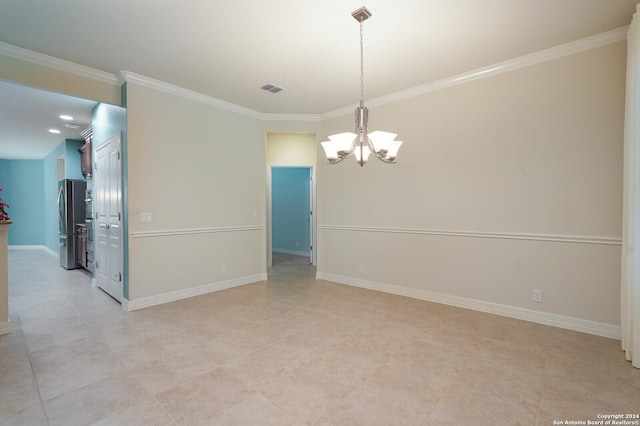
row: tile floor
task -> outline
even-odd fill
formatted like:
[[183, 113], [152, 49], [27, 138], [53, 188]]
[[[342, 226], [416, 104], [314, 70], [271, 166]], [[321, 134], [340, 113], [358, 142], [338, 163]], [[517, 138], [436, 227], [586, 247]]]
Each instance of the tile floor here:
[[89, 277], [81, 271], [65, 271], [43, 250], [9, 250], [11, 334], [0, 336], [0, 424], [7, 425], [419, 425], [552, 425], [554, 420], [597, 420], [597, 414], [640, 413], [640, 372], [625, 361], [618, 341], [486, 314], [315, 280], [314, 270], [304, 259], [276, 255], [268, 281], [128, 313], [101, 291], [91, 287]]

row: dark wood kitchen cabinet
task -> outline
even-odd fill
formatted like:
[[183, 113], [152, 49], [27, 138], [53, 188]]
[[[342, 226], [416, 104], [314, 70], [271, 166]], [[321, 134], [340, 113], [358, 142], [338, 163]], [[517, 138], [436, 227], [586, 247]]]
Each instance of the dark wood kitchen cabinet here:
[[86, 140], [85, 144], [77, 151], [80, 153], [81, 159], [81, 171], [85, 178], [92, 178], [92, 138], [90, 135]]

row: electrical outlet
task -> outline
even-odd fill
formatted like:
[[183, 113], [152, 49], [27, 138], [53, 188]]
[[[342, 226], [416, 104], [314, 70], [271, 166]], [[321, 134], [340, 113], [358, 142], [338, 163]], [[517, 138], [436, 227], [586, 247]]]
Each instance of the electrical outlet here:
[[533, 298], [532, 298], [534, 302], [541, 303], [543, 302], [543, 291], [541, 290], [534, 289], [533, 292]]
[[364, 273], [365, 271], [364, 265], [362, 264], [360, 264], [359, 267], [359, 273]]
[[228, 271], [228, 269], [226, 265], [224, 265], [223, 267], [222, 265], [221, 271], [221, 275], [227, 275]]

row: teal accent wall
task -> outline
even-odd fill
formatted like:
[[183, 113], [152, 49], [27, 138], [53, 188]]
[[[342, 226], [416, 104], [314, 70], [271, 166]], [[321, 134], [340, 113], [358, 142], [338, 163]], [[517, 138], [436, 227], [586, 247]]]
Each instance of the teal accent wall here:
[[310, 167], [272, 167], [272, 250], [295, 254], [309, 253], [310, 249]]
[[64, 157], [64, 177], [68, 179], [84, 179], [81, 173], [80, 155], [77, 150], [85, 143], [79, 140], [66, 139], [57, 146], [42, 160], [43, 164], [44, 206], [45, 211], [44, 226], [44, 245], [53, 251], [58, 252], [58, 215], [57, 206], [58, 184], [58, 158]]
[[94, 107], [92, 120], [93, 134], [93, 141], [94, 149], [119, 132], [123, 132], [123, 142], [126, 138], [126, 109], [117, 106], [106, 104], [99, 104]]
[[[8, 184], [8, 174], [9, 160], [4, 160], [0, 159], [0, 188], [5, 188]], [[6, 193], [0, 193], [0, 198], [1, 198], [6, 202], [7, 202], [6, 195]]]
[[[128, 190], [128, 155], [127, 110], [127, 84], [126, 82], [121, 85], [121, 108], [112, 112], [114, 119], [118, 120], [117, 124], [120, 128], [122, 132], [121, 149], [122, 147], [122, 189], [123, 219], [122, 223], [123, 229], [123, 236], [129, 235]], [[129, 249], [128, 238], [123, 238], [123, 273], [124, 277], [123, 284], [123, 297], [128, 300], [129, 298]]]
[[9, 229], [8, 238], [8, 245], [44, 245], [44, 221], [45, 213], [44, 208], [43, 175], [42, 160], [3, 160], [2, 182], [0, 180], [0, 187], [4, 188], [1, 197], [9, 206], [8, 212], [13, 224]]
[[[7, 168], [9, 167], [9, 160], [0, 160], [0, 188], [4, 188], [4, 186], [2, 186], [2, 183], [6, 183], [8, 178]], [[1, 198], [4, 200], [4, 198], [0, 197]]]
[[57, 252], [58, 242], [57, 195], [58, 169], [58, 159], [62, 156], [65, 160], [64, 177], [71, 179], [83, 179], [80, 168], [80, 156], [77, 149], [83, 145], [83, 141], [66, 139], [57, 146], [42, 160], [0, 160], [0, 187], [5, 188], [0, 197], [10, 205], [9, 214], [13, 222], [9, 230], [8, 239], [9, 245], [43, 245], [52, 250]]
[[58, 226], [57, 197], [58, 189], [57, 185], [58, 179], [58, 158], [67, 156], [66, 145], [66, 141], [63, 141], [46, 156], [43, 160], [44, 201], [45, 211], [45, 221], [44, 228], [45, 238], [44, 245], [53, 251], [58, 252]]
[[[11, 206], [11, 193], [12, 191], [9, 187], [10, 183], [9, 178], [9, 172], [10, 160], [0, 160], [0, 188], [3, 188], [3, 190], [0, 194], [0, 198], [5, 202]], [[10, 206], [7, 210], [10, 217], [12, 216], [12, 212]]]
[[[99, 104], [94, 107], [92, 119], [93, 145], [92, 157], [96, 158], [95, 153], [96, 149], [113, 136], [119, 132], [121, 133], [122, 175], [122, 192], [123, 214], [122, 226], [123, 230], [123, 295], [125, 299], [129, 299], [129, 265], [128, 261], [129, 257], [128, 238], [125, 237], [128, 235], [128, 196], [127, 187], [128, 181], [127, 170], [128, 166], [127, 157], [127, 114], [125, 108], [107, 104]], [[126, 84], [121, 89], [124, 102], [126, 103]]]
[[85, 180], [85, 179], [81, 171], [81, 157], [78, 151], [84, 144], [85, 142], [81, 140], [76, 140], [66, 139], [64, 143], [65, 155], [65, 169], [64, 176], [68, 179], [74, 179]]

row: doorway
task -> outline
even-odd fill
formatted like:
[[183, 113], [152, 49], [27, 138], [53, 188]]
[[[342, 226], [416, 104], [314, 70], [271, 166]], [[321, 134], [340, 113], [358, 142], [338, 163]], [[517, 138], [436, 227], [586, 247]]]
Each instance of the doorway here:
[[290, 167], [280, 166], [273, 166], [271, 169], [272, 195], [271, 199], [272, 213], [271, 227], [272, 231], [272, 253], [286, 254], [304, 257], [308, 259], [308, 263], [313, 263], [313, 196], [313, 167], [295, 166]]
[[[315, 133], [274, 133], [268, 132], [266, 136], [267, 183], [267, 210], [266, 214], [267, 234], [267, 266], [273, 266], [273, 249], [280, 249], [289, 250], [302, 256], [296, 256], [303, 260], [305, 255], [308, 263], [316, 265], [316, 231], [317, 221], [315, 216], [316, 204], [315, 166], [317, 157], [317, 142]], [[288, 169], [289, 173], [296, 169], [302, 175], [299, 179], [306, 179], [306, 184], [301, 181], [296, 184], [300, 190], [296, 193], [301, 193], [303, 189], [308, 189], [308, 203], [305, 195], [295, 203], [299, 206], [307, 206], [306, 214], [302, 220], [308, 221], [308, 230], [297, 232], [298, 238], [289, 239], [293, 243], [280, 247], [281, 242], [273, 243], [274, 220], [272, 203], [273, 199], [273, 172], [277, 169]], [[302, 232], [308, 236], [308, 240], [302, 237]], [[286, 175], [288, 171], [280, 171]], [[298, 210], [303, 211], [302, 207]]]

